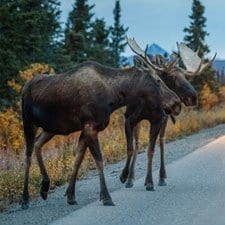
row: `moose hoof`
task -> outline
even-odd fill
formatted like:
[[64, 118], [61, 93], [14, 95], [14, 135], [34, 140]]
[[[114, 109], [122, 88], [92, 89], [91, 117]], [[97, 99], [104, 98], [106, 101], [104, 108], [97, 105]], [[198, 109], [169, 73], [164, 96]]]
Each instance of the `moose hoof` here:
[[159, 178], [158, 185], [159, 186], [166, 186], [167, 185], [165, 181], [165, 178]]
[[133, 186], [133, 181], [132, 180], [128, 180], [125, 185], [126, 188], [132, 188]]
[[48, 196], [48, 192], [44, 191], [41, 191], [40, 194], [43, 200], [46, 200]]
[[127, 178], [122, 175], [120, 175], [120, 179], [121, 183], [125, 183], [127, 179]]
[[67, 199], [67, 203], [70, 205], [78, 205], [77, 201], [76, 201], [74, 196], [69, 197], [68, 195]]
[[104, 199], [106, 200], [103, 199], [102, 201], [104, 206], [115, 206], [115, 205], [111, 199]]
[[48, 180], [42, 180], [41, 185], [41, 187], [40, 194], [44, 201], [45, 200], [46, 200], [48, 196], [48, 193], [50, 185], [50, 181]]
[[146, 191], [155, 191], [154, 186], [151, 184], [146, 184]]
[[29, 208], [29, 202], [22, 202], [21, 207], [24, 211], [25, 210]]

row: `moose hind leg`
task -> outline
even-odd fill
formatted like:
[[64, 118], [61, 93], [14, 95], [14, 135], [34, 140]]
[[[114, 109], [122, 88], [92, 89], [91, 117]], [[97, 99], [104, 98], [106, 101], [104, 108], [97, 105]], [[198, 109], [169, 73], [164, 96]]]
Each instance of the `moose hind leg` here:
[[34, 145], [35, 152], [37, 160], [40, 170], [42, 177], [41, 187], [40, 192], [41, 196], [45, 201], [47, 198], [47, 197], [50, 185], [50, 180], [45, 167], [44, 164], [42, 157], [41, 149], [43, 145], [49, 141], [54, 135], [46, 132], [44, 131], [42, 131], [40, 135], [36, 138]]
[[25, 156], [25, 169], [24, 184], [22, 198], [22, 209], [28, 209], [29, 207], [29, 193], [28, 189], [29, 177], [29, 171], [31, 163], [32, 154], [34, 145], [34, 141], [37, 130], [37, 127], [31, 123], [25, 120], [23, 122], [24, 133], [26, 145]]

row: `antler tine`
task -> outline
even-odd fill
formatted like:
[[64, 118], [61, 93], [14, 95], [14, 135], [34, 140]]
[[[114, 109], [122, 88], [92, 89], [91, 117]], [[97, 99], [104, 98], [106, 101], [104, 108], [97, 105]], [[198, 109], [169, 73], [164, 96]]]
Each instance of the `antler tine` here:
[[148, 45], [147, 43], [145, 50], [145, 59], [147, 57]]
[[196, 52], [197, 57], [198, 55], [200, 50], [200, 46], [198, 46], [198, 48]]
[[168, 66], [165, 66], [165, 67], [168, 72], [171, 71], [172, 68], [178, 63], [179, 59], [180, 58], [177, 58], [168, 63]]
[[129, 38], [126, 36], [127, 41], [130, 48], [131, 48], [133, 52], [142, 57], [143, 57], [145, 56], [143, 51], [137, 43], [133, 37], [133, 39]]
[[204, 70], [210, 66], [215, 59], [217, 54], [216, 52], [215, 54], [211, 60], [207, 63], [203, 64], [199, 71], [198, 70], [198, 74], [197, 72], [196, 75], [200, 75]]
[[133, 37], [133, 39], [126, 37], [129, 47], [133, 50], [132, 51], [145, 60], [150, 67], [157, 71], [161, 71], [160, 72], [164, 71], [164, 69], [156, 66], [152, 63], [147, 55], [147, 48], [145, 52], [143, 51], [137, 43]]

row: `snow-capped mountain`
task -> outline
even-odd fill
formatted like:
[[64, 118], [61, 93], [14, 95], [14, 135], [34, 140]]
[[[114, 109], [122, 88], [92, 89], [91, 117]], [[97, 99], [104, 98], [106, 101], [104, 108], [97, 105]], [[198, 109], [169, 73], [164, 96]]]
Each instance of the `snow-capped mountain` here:
[[[170, 54], [170, 53], [161, 47], [157, 44], [156, 43], [152, 43], [152, 44], [148, 46], [147, 53], [149, 55], [154, 55], [159, 54], [165, 57], [165, 58], [169, 58]], [[129, 65], [129, 66], [133, 65], [133, 55], [128, 57], [127, 57], [125, 61], [123, 62], [125, 62], [124, 65]]]

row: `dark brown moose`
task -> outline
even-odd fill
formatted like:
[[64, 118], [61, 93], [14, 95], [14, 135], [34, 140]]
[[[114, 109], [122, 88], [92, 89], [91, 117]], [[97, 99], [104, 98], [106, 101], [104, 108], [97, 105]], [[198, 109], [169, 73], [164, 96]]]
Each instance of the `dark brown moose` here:
[[[126, 183], [124, 186], [128, 188], [133, 186], [134, 176], [134, 171], [135, 163], [138, 151], [138, 140], [140, 128], [139, 122], [144, 119], [149, 121], [151, 125], [150, 132], [149, 144], [147, 152], [148, 156], [148, 164], [146, 180], [145, 182], [146, 190], [154, 190], [152, 174], [152, 161], [154, 154], [155, 143], [158, 135], [160, 136], [160, 160], [159, 185], [162, 186], [166, 185], [165, 178], [166, 180], [166, 172], [164, 162], [164, 136], [168, 119], [167, 114], [162, 124], [158, 119], [158, 111], [154, 109], [150, 109], [146, 105], [139, 114], [133, 115], [133, 113], [138, 106], [135, 103], [128, 105], [125, 114], [126, 119], [125, 126], [127, 145], [127, 160], [120, 176], [121, 183]], [[209, 63], [202, 64], [199, 57], [183, 43], [178, 44], [179, 55], [180, 55], [187, 70], [185, 70], [176, 65], [179, 59], [173, 63], [173, 61], [168, 63], [162, 56], [157, 56], [154, 64], [140, 48], [135, 41], [130, 39], [128, 43], [133, 51], [141, 57], [146, 59], [151, 66], [170, 89], [174, 91], [179, 97], [182, 102], [187, 106], [194, 106], [197, 102], [197, 94], [192, 85], [186, 80], [184, 75], [192, 76], [200, 75], [204, 69], [210, 65], [215, 58], [216, 54], [214, 57]], [[135, 138], [135, 149], [133, 146], [133, 135]], [[174, 122], [175, 119], [172, 113], [171, 117]]]
[[[68, 188], [66, 192], [68, 204], [77, 204], [75, 197], [75, 186], [78, 170], [83, 159], [85, 152], [88, 146], [96, 164], [100, 179], [100, 199], [104, 205], [114, 205], [106, 185], [103, 169], [103, 161], [98, 139], [98, 132], [104, 130], [108, 125], [111, 113], [120, 107], [134, 103], [138, 106], [133, 113], [135, 115], [140, 113], [145, 105], [158, 110], [158, 120], [164, 121], [165, 115], [163, 108], [174, 114], [179, 114], [181, 107], [181, 103], [177, 95], [168, 88], [154, 73], [135, 67], [124, 69], [117, 69], [104, 66], [96, 62], [88, 61], [79, 65], [71, 71], [53, 76], [43, 75], [39, 75], [35, 77], [24, 86], [22, 96], [22, 113], [24, 132], [26, 142], [25, 163], [25, 171], [24, 186], [22, 198], [22, 208], [25, 209], [29, 207], [29, 199], [28, 184], [32, 153], [34, 149], [40, 169], [42, 180], [40, 192], [43, 199], [47, 198], [50, 182], [42, 157], [41, 149], [43, 145], [56, 135], [66, 135], [76, 131], [81, 131], [75, 156], [74, 166]], [[38, 126], [42, 128], [42, 131], [36, 138]]]

